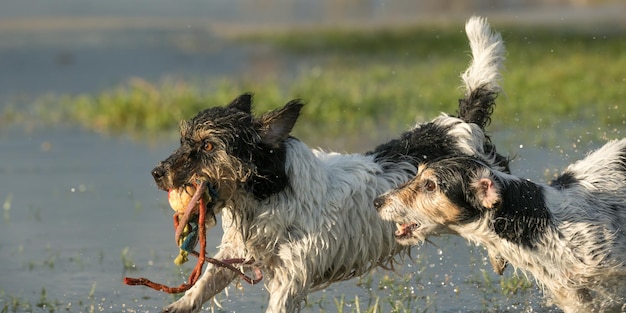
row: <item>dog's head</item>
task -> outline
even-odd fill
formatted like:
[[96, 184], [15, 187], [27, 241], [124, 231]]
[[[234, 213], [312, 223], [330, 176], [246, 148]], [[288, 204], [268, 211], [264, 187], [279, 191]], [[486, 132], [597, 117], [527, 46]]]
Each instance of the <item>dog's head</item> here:
[[153, 169], [152, 174], [158, 187], [164, 190], [178, 189], [187, 185], [197, 185], [199, 181], [206, 182], [214, 191], [218, 200], [225, 201], [235, 198], [240, 192], [250, 193], [261, 200], [283, 188], [287, 183], [287, 176], [284, 169], [285, 157], [284, 142], [288, 137], [298, 117], [303, 104], [298, 100], [291, 101], [281, 108], [256, 117], [251, 114], [252, 94], [243, 94], [225, 106], [208, 108], [189, 120], [180, 123], [180, 146], [172, 154]]
[[428, 236], [434, 234], [455, 232], [456, 226], [474, 221], [485, 213], [498, 207], [501, 200], [499, 183], [494, 178], [490, 169], [480, 161], [472, 157], [456, 157], [441, 160], [421, 165], [416, 176], [409, 182], [382, 195], [374, 200], [374, 204], [382, 219], [395, 222], [398, 228], [395, 234], [397, 241], [404, 245], [413, 245], [425, 241]]

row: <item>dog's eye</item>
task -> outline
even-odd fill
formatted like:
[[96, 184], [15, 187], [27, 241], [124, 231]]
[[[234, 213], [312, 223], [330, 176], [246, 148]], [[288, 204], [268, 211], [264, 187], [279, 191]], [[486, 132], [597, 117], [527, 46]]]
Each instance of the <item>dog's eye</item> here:
[[430, 180], [426, 180], [424, 184], [424, 190], [428, 191], [429, 192], [435, 191], [436, 187], [436, 183], [434, 181]]
[[212, 142], [208, 141], [204, 141], [203, 145], [203, 149], [208, 152], [212, 151], [214, 148], [214, 144]]

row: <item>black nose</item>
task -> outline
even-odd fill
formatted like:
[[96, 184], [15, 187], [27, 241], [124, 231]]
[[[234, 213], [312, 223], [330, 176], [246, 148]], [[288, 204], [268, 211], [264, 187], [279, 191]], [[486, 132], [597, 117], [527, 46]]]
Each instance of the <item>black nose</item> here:
[[381, 196], [382, 197], [378, 197], [373, 201], [374, 207], [378, 210], [380, 210], [384, 204], [385, 202], [385, 198]]
[[151, 173], [155, 181], [158, 182], [162, 180], [166, 173], [166, 170], [162, 164], [159, 164], [158, 166], [153, 169]]

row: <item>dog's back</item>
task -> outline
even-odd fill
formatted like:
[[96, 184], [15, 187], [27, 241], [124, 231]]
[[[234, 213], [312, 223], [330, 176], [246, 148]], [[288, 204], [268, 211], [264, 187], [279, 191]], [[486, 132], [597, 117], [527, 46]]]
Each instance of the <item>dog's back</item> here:
[[626, 139], [614, 140], [609, 142], [583, 159], [572, 164], [557, 178], [551, 182], [551, 186], [578, 197], [582, 196], [576, 193], [584, 193], [585, 198], [595, 199], [595, 201], [601, 201], [600, 205], [593, 205], [589, 207], [595, 209], [605, 209], [607, 212], [600, 212], [608, 216], [613, 216], [620, 219], [615, 226], [619, 228], [626, 227]]
[[558, 211], [553, 212], [555, 218], [561, 221], [560, 233], [565, 239], [566, 244], [575, 254], [582, 269], [570, 269], [572, 275], [583, 277], [581, 281], [589, 280], [590, 289], [595, 290], [593, 305], [594, 309], [602, 311], [607, 308], [611, 310], [624, 310], [626, 289], [624, 282], [626, 278], [626, 138], [609, 142], [583, 159], [571, 165], [559, 177], [550, 183], [562, 197], [563, 204]]

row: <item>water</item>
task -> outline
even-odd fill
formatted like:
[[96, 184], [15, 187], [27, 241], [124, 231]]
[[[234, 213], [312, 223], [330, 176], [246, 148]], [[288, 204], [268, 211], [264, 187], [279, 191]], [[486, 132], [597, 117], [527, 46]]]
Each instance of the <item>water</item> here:
[[[159, 242], [166, 243], [166, 233], [152, 227], [163, 222], [166, 210], [159, 201], [163, 199], [147, 176], [151, 165], [166, 152], [161, 149], [153, 149], [124, 140], [104, 138], [98, 135], [72, 130], [55, 130], [30, 134], [3, 132], [0, 145], [2, 199], [4, 203], [0, 245], [0, 283], [4, 300], [16, 297], [32, 303], [38, 302], [44, 289], [48, 299], [60, 302], [63, 307], [96, 301], [100, 305], [119, 302], [115, 295], [131, 296], [140, 290], [123, 290], [120, 286], [122, 271], [120, 253], [127, 246], [132, 246], [138, 267], [142, 268], [152, 249], [159, 249]], [[92, 299], [87, 298], [93, 287]]]
[[[123, 84], [132, 77], [140, 77], [149, 81], [157, 81], [165, 77], [191, 80], [203, 77], [217, 77], [242, 74], [249, 65], [250, 56], [249, 51], [217, 39], [208, 32], [161, 30], [138, 30], [86, 31], [80, 32], [64, 31], [41, 34], [37, 33], [17, 34], [0, 32], [0, 94], [1, 106], [11, 103], [20, 105], [26, 102], [22, 98], [32, 99], [37, 96], [48, 93], [64, 94], [73, 93], [95, 92]], [[194, 47], [185, 42], [185, 36], [192, 37]]]
[[[171, 211], [167, 206], [166, 194], [156, 188], [149, 174], [155, 164], [169, 154], [176, 144], [174, 139], [156, 143], [139, 142], [123, 137], [110, 138], [76, 129], [47, 129], [28, 133], [21, 130], [3, 129], [0, 135], [0, 201], [4, 204], [0, 223], [0, 308], [16, 306], [18, 313], [35, 309], [76, 312], [92, 311], [119, 312], [144, 312], [154, 311], [175, 299], [171, 296], [142, 287], [122, 285], [122, 276], [145, 277], [171, 285], [183, 283], [191, 265], [178, 268], [172, 262], [178, 250], [172, 240]], [[388, 309], [389, 301], [410, 299], [410, 309], [423, 308], [438, 312], [520, 310], [546, 311], [539, 291], [534, 287], [511, 296], [502, 296], [499, 277], [492, 273], [482, 248], [471, 246], [456, 236], [433, 238], [433, 243], [413, 250], [413, 258], [397, 268], [398, 275], [382, 269], [369, 276], [333, 285], [328, 289], [312, 294], [307, 312], [338, 311], [336, 301], [344, 295], [345, 309], [355, 308], [355, 295], [359, 299], [360, 309], [366, 309], [377, 296]], [[227, 312], [258, 312], [266, 303], [267, 296], [262, 286], [243, 286], [244, 292], [230, 286], [230, 297], [220, 296], [222, 305]], [[530, 169], [535, 164], [545, 164], [547, 150], [523, 149], [518, 151], [520, 163]], [[209, 231], [209, 254], [214, 253], [222, 233], [218, 227]], [[554, 153], [548, 163], [562, 166], [567, 162]], [[504, 277], [512, 277], [512, 269], [507, 269]], [[532, 174], [527, 169], [519, 168], [518, 172]]]

